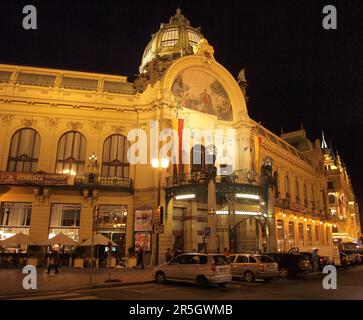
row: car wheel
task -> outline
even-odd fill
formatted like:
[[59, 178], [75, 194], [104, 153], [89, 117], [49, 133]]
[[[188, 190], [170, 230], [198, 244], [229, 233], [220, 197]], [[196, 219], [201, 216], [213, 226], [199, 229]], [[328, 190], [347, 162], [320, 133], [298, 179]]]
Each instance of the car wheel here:
[[289, 276], [289, 272], [288, 269], [287, 269], [283, 267], [279, 269], [279, 271], [280, 277], [285, 278], [287, 278]]
[[244, 274], [244, 278], [246, 282], [251, 283], [255, 281], [255, 277], [253, 273], [250, 271], [246, 271]]
[[208, 279], [204, 276], [198, 276], [196, 280], [196, 283], [198, 287], [203, 289], [207, 288], [209, 283]]
[[264, 278], [264, 281], [267, 282], [271, 282], [272, 280], [272, 278]]
[[166, 278], [164, 273], [160, 271], [158, 272], [157, 273], [155, 277], [156, 282], [159, 284], [165, 284], [166, 282]]

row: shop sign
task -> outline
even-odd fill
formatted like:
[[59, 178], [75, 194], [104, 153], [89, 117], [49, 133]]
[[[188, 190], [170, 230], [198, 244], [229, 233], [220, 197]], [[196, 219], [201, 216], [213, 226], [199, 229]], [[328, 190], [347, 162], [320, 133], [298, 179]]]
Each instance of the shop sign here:
[[68, 186], [74, 184], [74, 178], [68, 175], [61, 174], [39, 173], [28, 173], [6, 172], [0, 172], [0, 185], [22, 185], [45, 186]]
[[138, 209], [136, 210], [135, 211], [135, 224], [134, 231], [148, 231], [148, 232], [152, 231], [152, 222], [153, 210], [151, 209], [141, 209], [143, 210]]

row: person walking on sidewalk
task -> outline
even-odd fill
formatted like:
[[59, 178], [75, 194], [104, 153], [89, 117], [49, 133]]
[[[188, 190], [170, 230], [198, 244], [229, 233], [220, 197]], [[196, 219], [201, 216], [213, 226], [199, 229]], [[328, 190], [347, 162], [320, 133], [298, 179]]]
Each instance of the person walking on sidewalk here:
[[144, 269], [144, 261], [143, 263], [144, 252], [143, 248], [140, 246], [137, 251], [137, 268], [141, 263], [141, 268]]
[[167, 251], [165, 253], [165, 258], [166, 262], [168, 262], [172, 259], [172, 255], [170, 249], [171, 248], [167, 248]]
[[58, 270], [59, 257], [57, 252], [55, 251], [54, 251], [50, 254], [48, 268], [47, 273], [49, 274], [52, 268], [54, 268], [56, 275], [59, 271]]
[[320, 258], [318, 254], [318, 249], [314, 249], [312, 255], [313, 272], [318, 272], [319, 270], [319, 264]]

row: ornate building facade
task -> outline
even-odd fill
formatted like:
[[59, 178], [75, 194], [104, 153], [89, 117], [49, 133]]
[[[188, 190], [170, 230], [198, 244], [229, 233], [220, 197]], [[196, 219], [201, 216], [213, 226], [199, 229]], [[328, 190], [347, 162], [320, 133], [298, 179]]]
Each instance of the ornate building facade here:
[[[188, 20], [179, 11], [154, 34], [143, 55], [138, 77], [133, 84], [121, 76], [9, 65], [0, 65], [0, 200], [1, 204], [0, 239], [21, 231], [40, 243], [61, 232], [78, 241], [87, 240], [95, 229], [119, 244], [121, 253], [131, 246], [143, 245], [161, 260], [167, 247], [186, 251], [203, 250], [215, 251], [230, 248], [240, 251], [251, 250], [287, 250], [294, 247], [332, 246], [336, 227], [352, 235], [355, 240], [358, 235], [357, 219], [349, 229], [340, 227], [346, 220], [337, 222], [328, 211], [327, 192], [332, 192], [324, 166], [327, 160], [326, 150], [321, 151], [320, 142], [311, 143], [302, 131], [284, 134], [280, 138], [248, 117], [246, 99], [246, 80], [242, 71], [237, 80], [215, 60], [213, 48], [204, 37], [199, 28], [193, 28]], [[161, 153], [162, 145], [171, 145], [172, 152]], [[152, 228], [161, 223], [164, 227], [160, 234]], [[150, 138], [154, 133], [158, 138], [162, 132], [166, 134], [155, 142]], [[348, 203], [352, 197], [346, 193]], [[189, 138], [191, 144], [184, 148]], [[164, 166], [157, 166], [167, 159]]]

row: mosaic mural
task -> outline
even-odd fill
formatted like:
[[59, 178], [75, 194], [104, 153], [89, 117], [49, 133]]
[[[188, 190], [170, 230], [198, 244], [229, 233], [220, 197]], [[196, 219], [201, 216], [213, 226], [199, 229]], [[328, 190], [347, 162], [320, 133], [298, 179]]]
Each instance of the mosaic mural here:
[[219, 120], [232, 121], [233, 119], [232, 108], [230, 100], [227, 93], [219, 81], [207, 73], [195, 70], [186, 70], [177, 76], [172, 86], [172, 91], [175, 97], [177, 103], [181, 106], [201, 112], [215, 115]]

